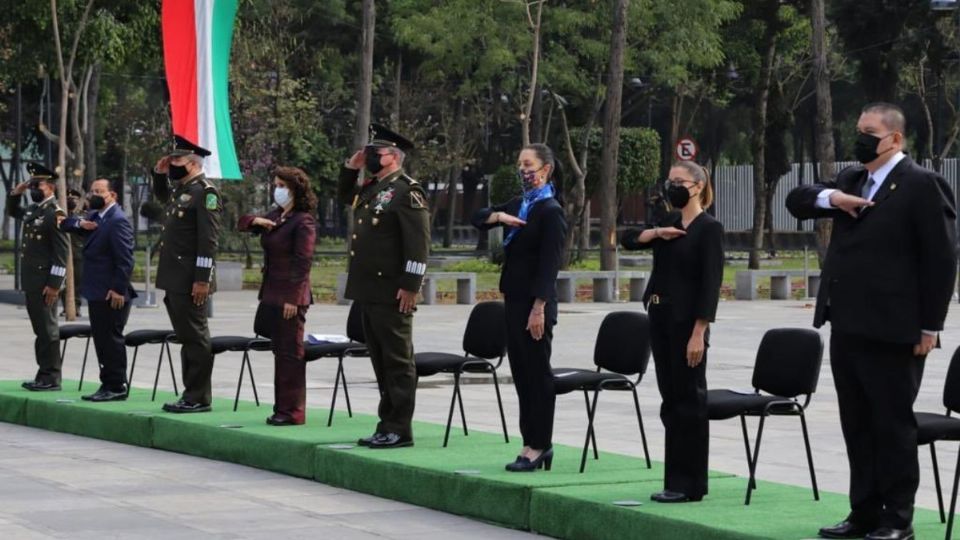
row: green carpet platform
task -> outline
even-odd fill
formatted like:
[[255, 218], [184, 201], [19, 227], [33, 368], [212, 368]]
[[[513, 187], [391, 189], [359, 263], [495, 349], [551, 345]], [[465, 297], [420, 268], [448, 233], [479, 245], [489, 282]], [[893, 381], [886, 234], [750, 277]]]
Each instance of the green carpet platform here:
[[[415, 423], [416, 447], [381, 451], [349, 446], [373, 430], [376, 419], [369, 415], [337, 413], [333, 427], [326, 427], [326, 410], [310, 408], [306, 426], [278, 428], [264, 424], [271, 407], [241, 401], [238, 412], [232, 412], [232, 399], [215, 399], [213, 413], [181, 415], [162, 413], [160, 405], [174, 396], [160, 392], [152, 403], [149, 390], [134, 389], [128, 401], [96, 404], [81, 401], [75, 382], [65, 381], [63, 392], [35, 393], [21, 389], [19, 381], [0, 381], [0, 421], [242, 464], [521, 529], [566, 539], [690, 538], [703, 539], [796, 539], [814, 537], [818, 527], [841, 519], [847, 512], [846, 496], [821, 492], [822, 501], [813, 501], [809, 487], [760, 482], [750, 507], [742, 505], [747, 479], [723, 473], [711, 473], [710, 494], [701, 504], [665, 505], [649, 502], [649, 494], [661, 488], [662, 465], [656, 462], [647, 470], [642, 459], [602, 451], [598, 460], [589, 459], [586, 472], [579, 474], [580, 449], [558, 445], [552, 471], [527, 474], [505, 472], [502, 465], [513, 458], [519, 440], [504, 444], [502, 435], [472, 431], [468, 437], [454, 428], [448, 448], [442, 448], [443, 425]], [[915, 525], [919, 538], [941, 538], [945, 532], [935, 511], [917, 510]], [[614, 501], [640, 501], [642, 505], [629, 507], [616, 506]]]

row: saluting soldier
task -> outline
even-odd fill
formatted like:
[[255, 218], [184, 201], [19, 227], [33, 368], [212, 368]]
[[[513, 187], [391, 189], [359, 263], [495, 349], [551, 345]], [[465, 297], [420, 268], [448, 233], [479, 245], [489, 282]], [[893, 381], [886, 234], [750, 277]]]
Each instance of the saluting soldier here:
[[[22, 219], [21, 278], [22, 289], [25, 295], [27, 310], [35, 336], [35, 353], [38, 369], [34, 380], [23, 382], [23, 388], [33, 391], [59, 391], [61, 387], [61, 359], [59, 347], [59, 332], [56, 309], [60, 289], [64, 281], [69, 248], [67, 236], [57, 228], [59, 221], [65, 218], [66, 214], [57, 204], [55, 195], [57, 178], [56, 173], [36, 163], [28, 163], [27, 168], [32, 180], [20, 184], [9, 193], [7, 201], [8, 213], [15, 218]], [[21, 206], [21, 195], [28, 190], [32, 204], [24, 210]]]
[[361, 445], [377, 449], [413, 446], [412, 426], [417, 378], [413, 356], [412, 325], [417, 296], [425, 273], [430, 241], [429, 214], [424, 191], [419, 183], [405, 174], [402, 167], [406, 153], [414, 147], [410, 141], [382, 126], [371, 124], [371, 142], [351, 157], [341, 169], [338, 190], [339, 200], [354, 207], [354, 226], [345, 296], [361, 304], [363, 327], [381, 395], [378, 413], [380, 420], [373, 435], [357, 442]]
[[209, 151], [180, 136], [175, 136], [173, 150], [157, 162], [153, 172], [153, 191], [157, 200], [167, 205], [160, 219], [163, 224], [160, 243], [156, 287], [165, 291], [164, 303], [181, 348], [182, 372], [184, 390], [178, 402], [164, 404], [163, 411], [175, 413], [205, 412], [211, 410], [211, 379], [213, 360], [205, 305], [214, 288], [214, 271], [222, 206], [220, 192], [203, 174], [203, 158], [210, 155]]

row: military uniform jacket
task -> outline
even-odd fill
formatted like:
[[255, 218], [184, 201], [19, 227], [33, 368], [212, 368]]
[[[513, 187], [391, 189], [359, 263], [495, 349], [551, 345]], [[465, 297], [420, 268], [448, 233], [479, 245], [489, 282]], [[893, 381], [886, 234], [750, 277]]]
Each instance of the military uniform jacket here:
[[416, 292], [420, 290], [427, 267], [430, 241], [429, 213], [424, 192], [420, 184], [399, 170], [381, 180], [374, 179], [363, 186], [357, 186], [358, 171], [343, 167], [340, 174], [338, 196], [342, 203], [354, 205], [354, 232], [352, 238], [345, 297], [356, 301], [376, 303], [395, 303], [398, 289]]
[[171, 194], [165, 175], [154, 173], [153, 183], [154, 193], [159, 202], [166, 204], [161, 235], [159, 262], [157, 273], [156, 287], [171, 293], [191, 294], [193, 282], [211, 282], [211, 288], [215, 287], [214, 268], [217, 251], [222, 201], [217, 188], [202, 174], [176, 187]]
[[21, 281], [23, 290], [39, 292], [46, 286], [60, 290], [66, 275], [66, 267], [69, 250], [69, 241], [65, 233], [59, 230], [57, 221], [66, 217], [66, 213], [58, 206], [54, 197], [49, 198], [37, 204], [32, 204], [24, 210], [21, 206], [21, 196], [8, 196], [7, 203], [8, 213], [15, 218], [22, 219], [23, 230], [21, 256]]

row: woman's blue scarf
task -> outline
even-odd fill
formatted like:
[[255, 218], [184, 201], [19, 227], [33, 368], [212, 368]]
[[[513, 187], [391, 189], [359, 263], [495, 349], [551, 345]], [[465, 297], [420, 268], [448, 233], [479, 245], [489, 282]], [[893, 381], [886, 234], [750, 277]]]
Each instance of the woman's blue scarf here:
[[[552, 183], [547, 183], [539, 188], [524, 192], [518, 217], [522, 220], [526, 222], [530, 210], [536, 202], [555, 197], [554, 187]], [[507, 246], [519, 231], [521, 227], [511, 227], [504, 240], [503, 245]]]

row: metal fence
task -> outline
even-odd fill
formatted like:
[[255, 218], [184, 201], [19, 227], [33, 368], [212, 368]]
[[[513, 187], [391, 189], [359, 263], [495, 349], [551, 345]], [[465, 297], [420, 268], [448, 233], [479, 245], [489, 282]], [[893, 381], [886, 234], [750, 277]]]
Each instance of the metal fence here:
[[[753, 172], [752, 165], [739, 165], [735, 166], [722, 166], [717, 168], [714, 180], [716, 195], [716, 210], [718, 219], [723, 223], [725, 230], [730, 231], [751, 230], [753, 221]], [[809, 184], [814, 181], [814, 163], [793, 164], [790, 172], [783, 176], [779, 182], [772, 201], [774, 228], [779, 231], [813, 231], [813, 221], [800, 222], [791, 216], [785, 206], [785, 200], [789, 191], [800, 184], [802, 165], [803, 169], [803, 183]], [[942, 162], [942, 173], [956, 195], [960, 164], [957, 159], [947, 159]], [[837, 170], [855, 164], [854, 162], [837, 162]], [[932, 169], [931, 160], [926, 160], [923, 166]]]

